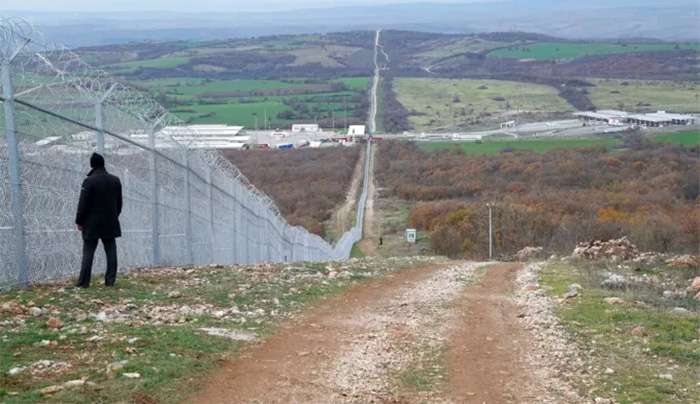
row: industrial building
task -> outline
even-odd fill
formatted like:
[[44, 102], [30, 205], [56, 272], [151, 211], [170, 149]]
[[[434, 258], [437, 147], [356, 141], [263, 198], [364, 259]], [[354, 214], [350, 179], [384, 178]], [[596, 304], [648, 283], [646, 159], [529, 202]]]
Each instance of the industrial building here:
[[320, 132], [320, 128], [318, 124], [293, 124], [291, 128], [291, 132], [294, 133], [315, 133]]
[[668, 113], [665, 111], [658, 111], [654, 113], [632, 114], [624, 111], [614, 110], [600, 110], [598, 111], [592, 111], [578, 112], [574, 114], [585, 122], [597, 122], [615, 126], [628, 125], [633, 125], [645, 127], [664, 127], [678, 125], [693, 125], [697, 118], [691, 115]]
[[366, 134], [366, 126], [364, 125], [350, 125], [348, 128], [348, 135], [353, 136], [365, 136]]
[[627, 122], [631, 124], [649, 127], [663, 127], [675, 125], [691, 125], [695, 123], [695, 117], [690, 115], [667, 113], [664, 111], [658, 111], [657, 113], [643, 114], [632, 114], [627, 116]]

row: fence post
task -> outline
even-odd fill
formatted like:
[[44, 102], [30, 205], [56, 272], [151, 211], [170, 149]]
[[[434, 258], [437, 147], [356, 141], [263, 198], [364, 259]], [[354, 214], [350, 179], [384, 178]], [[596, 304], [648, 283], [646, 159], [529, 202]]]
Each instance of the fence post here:
[[238, 216], [239, 210], [237, 204], [238, 191], [238, 187], [235, 178], [232, 182], [231, 192], [232, 198], [232, 237], [233, 241], [232, 250], [231, 265], [239, 263], [239, 252], [238, 245], [239, 237], [238, 237], [240, 229], [239, 228], [240, 224]]
[[266, 211], [265, 213], [264, 224], [264, 230], [266, 249], [266, 260], [271, 262], [274, 261], [272, 253], [272, 239], [270, 229], [269, 217]]
[[189, 150], [186, 146], [184, 149], [185, 161], [185, 187], [186, 209], [186, 218], [185, 229], [186, 245], [188, 264], [194, 265], [193, 251], [192, 216], [191, 218], [192, 210], [192, 205], [190, 181], [190, 174], [191, 170], [190, 165]]
[[159, 227], [160, 223], [159, 202], [159, 185], [158, 170], [156, 150], [156, 130], [158, 123], [150, 127], [149, 134], [150, 160], [149, 164], [152, 198], [151, 203], [152, 225], [151, 233], [152, 245], [152, 266], [159, 266], [161, 262], [160, 249], [160, 232]]
[[215, 246], [215, 236], [214, 213], [214, 194], [213, 173], [213, 169], [211, 163], [207, 163], [207, 180], [208, 184], [207, 188], [208, 206], [209, 231], [210, 247], [211, 256], [210, 259], [210, 263], [212, 264], [216, 263], [215, 256], [216, 251]]
[[261, 262], [265, 261], [264, 257], [263, 248], [263, 228], [262, 230], [263, 224], [263, 219], [261, 215], [261, 207], [260, 203], [256, 200], [256, 232], [258, 244], [257, 253], [257, 260], [255, 261]]
[[14, 231], [14, 250], [18, 273], [19, 284], [25, 286], [29, 283], [28, 264], [28, 258], [26, 252], [26, 232], [23, 215], [24, 209], [24, 199], [22, 193], [19, 146], [16, 134], [14, 100], [14, 93], [11, 75], [11, 65], [14, 58], [21, 49], [9, 58], [2, 61], [0, 74], [3, 88], [5, 123], [5, 134], [7, 142], [7, 149], [9, 164], [11, 203]]
[[98, 153], [104, 154], [105, 150], [104, 121], [104, 116], [103, 105], [106, 100], [111, 94], [115, 88], [117, 84], [113, 84], [95, 103], [95, 126], [98, 130], [96, 134], [96, 148]]
[[251, 241], [250, 239], [251, 235], [250, 228], [250, 214], [247, 210], [245, 213], [245, 217], [243, 221], [244, 228], [242, 233], [244, 237], [245, 247], [245, 257], [244, 264], [250, 264], [251, 246]]

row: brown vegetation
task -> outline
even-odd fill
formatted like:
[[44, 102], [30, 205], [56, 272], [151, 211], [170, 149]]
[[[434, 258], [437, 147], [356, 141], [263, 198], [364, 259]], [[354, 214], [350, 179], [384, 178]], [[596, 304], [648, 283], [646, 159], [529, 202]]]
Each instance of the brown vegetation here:
[[277, 204], [281, 212], [292, 225], [299, 225], [318, 235], [325, 236], [323, 223], [330, 218], [334, 209], [345, 200], [352, 179], [354, 168], [360, 155], [360, 147], [340, 147], [325, 149], [223, 151], [224, 155], [238, 167], [251, 183], [271, 197]]
[[432, 245], [436, 252], [453, 256], [482, 257], [488, 250], [488, 226], [486, 202], [495, 201], [494, 216], [495, 246], [498, 255], [511, 255], [526, 246], [544, 246], [548, 251], [570, 252], [578, 242], [593, 239], [608, 239], [626, 235], [642, 249], [664, 252], [697, 251], [700, 241], [700, 208], [698, 204], [700, 161], [700, 148], [687, 149], [636, 141], [626, 143], [632, 149], [609, 151], [603, 148], [553, 151], [548, 153], [513, 152], [492, 156], [468, 156], [456, 151], [430, 153], [420, 150], [415, 144], [386, 142], [380, 146], [382, 158], [377, 161], [377, 177], [384, 190], [403, 199], [417, 202], [410, 215], [411, 225], [431, 232]]

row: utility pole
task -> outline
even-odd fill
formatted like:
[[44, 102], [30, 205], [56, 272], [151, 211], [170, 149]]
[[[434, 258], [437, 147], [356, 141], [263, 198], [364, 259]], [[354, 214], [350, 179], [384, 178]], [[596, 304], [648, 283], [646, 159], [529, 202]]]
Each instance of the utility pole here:
[[492, 215], [492, 208], [496, 205], [492, 202], [488, 202], [490, 203], [487, 203], [489, 219], [489, 259], [491, 260], [493, 257], [493, 236]]

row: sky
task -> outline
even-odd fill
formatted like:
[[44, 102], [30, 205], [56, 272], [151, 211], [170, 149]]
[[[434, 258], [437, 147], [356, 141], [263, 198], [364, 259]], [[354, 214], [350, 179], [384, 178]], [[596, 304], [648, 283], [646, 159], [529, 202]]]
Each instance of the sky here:
[[[36, 0], [0, 0], [0, 10], [31, 11], [37, 12], [50, 11], [71, 11], [94, 12], [117, 11], [144, 11], [159, 10], [181, 12], [206, 12], [217, 11], [221, 12], [278, 10], [312, 8], [320, 8], [357, 5], [362, 6], [384, 4], [411, 3], [421, 2], [421, 0], [285, 0], [199, 0], [195, 1], [189, 0]], [[484, 2], [493, 0], [422, 0], [431, 3], [465, 3]], [[195, 3], [196, 9], [192, 8]]]

